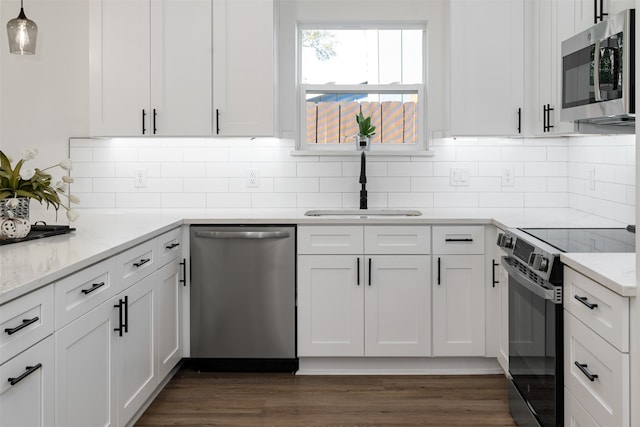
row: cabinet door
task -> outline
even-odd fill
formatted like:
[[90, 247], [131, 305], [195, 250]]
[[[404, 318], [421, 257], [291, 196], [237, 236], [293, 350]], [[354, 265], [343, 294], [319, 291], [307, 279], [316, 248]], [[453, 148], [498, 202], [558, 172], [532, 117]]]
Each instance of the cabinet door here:
[[485, 352], [485, 322], [484, 255], [441, 255], [434, 256], [433, 291], [433, 356], [482, 356]]
[[150, 95], [149, 75], [150, 67], [150, 0], [97, 0], [90, 2], [90, 54], [91, 58], [90, 71], [91, 121], [90, 127], [92, 136], [140, 136], [148, 133], [151, 113], [149, 109]]
[[350, 255], [299, 255], [297, 270], [298, 279], [298, 355], [302, 357], [325, 356], [364, 356], [364, 266], [363, 257]]
[[565, 134], [575, 132], [573, 122], [560, 122], [562, 99], [562, 70], [561, 43], [574, 34], [573, 18], [574, 14], [574, 5], [572, 1], [554, 0], [540, 0], [535, 2], [534, 24], [535, 32], [535, 43], [534, 62], [537, 73], [535, 100], [535, 118], [534, 131], [535, 135]]
[[365, 356], [427, 356], [431, 355], [430, 322], [430, 279], [429, 269], [430, 257], [426, 255], [378, 255], [374, 256], [366, 256], [365, 291]]
[[274, 134], [274, 6], [271, 0], [226, 0], [214, 2], [214, 49], [213, 92], [216, 120], [216, 134], [222, 136], [270, 136]]
[[178, 260], [174, 260], [160, 269], [158, 272], [158, 286], [156, 294], [156, 316], [157, 348], [158, 380], [160, 380], [166, 377], [168, 373], [172, 370], [182, 357], [182, 349], [180, 332], [181, 328], [181, 292], [179, 279], [180, 265]]
[[503, 1], [451, 0], [451, 105], [450, 118], [452, 136], [478, 136], [482, 135], [497, 136], [507, 136], [518, 135], [518, 112], [524, 105], [524, 0]]
[[102, 426], [117, 426], [115, 365], [114, 360], [116, 337], [114, 330], [118, 325], [114, 318], [114, 298], [112, 298], [55, 333], [56, 373], [56, 425], [69, 427]]
[[[152, 135], [167, 136], [211, 136], [212, 130], [212, 0], [154, 0], [151, 4], [151, 112], [150, 131]], [[247, 34], [247, 26], [242, 29]]]
[[[127, 302], [124, 306], [124, 314], [123, 319], [126, 327], [122, 337], [118, 337], [117, 377], [118, 389], [117, 395], [118, 403], [118, 425], [125, 425], [148, 398], [158, 384], [155, 367], [154, 316], [154, 293], [156, 288], [157, 274], [154, 272], [129, 288], [116, 298], [127, 298]], [[116, 312], [115, 317], [116, 322], [120, 321]]]
[[[33, 427], [54, 425], [54, 340], [52, 335], [0, 366], [0, 426], [26, 426]], [[13, 385], [6, 379], [15, 379]]]

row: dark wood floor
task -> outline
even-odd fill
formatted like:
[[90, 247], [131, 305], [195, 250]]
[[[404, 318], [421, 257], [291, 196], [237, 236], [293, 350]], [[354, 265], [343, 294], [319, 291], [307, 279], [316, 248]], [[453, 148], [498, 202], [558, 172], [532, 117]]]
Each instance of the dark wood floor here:
[[508, 412], [506, 379], [502, 375], [480, 376], [296, 376], [288, 374], [199, 373], [183, 367], [142, 416], [136, 426], [256, 426], [363, 427], [400, 426], [404, 427], [433, 426], [515, 426]]

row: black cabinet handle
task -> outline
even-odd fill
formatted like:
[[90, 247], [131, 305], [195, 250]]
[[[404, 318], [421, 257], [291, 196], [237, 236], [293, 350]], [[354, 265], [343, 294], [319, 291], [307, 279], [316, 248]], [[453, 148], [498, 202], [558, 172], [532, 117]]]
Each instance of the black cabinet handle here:
[[128, 333], [128, 296], [125, 296], [124, 299], [124, 323], [123, 325], [125, 334], [126, 333]]
[[441, 259], [442, 258], [438, 257], [437, 262], [437, 284], [440, 285], [441, 283]]
[[590, 303], [589, 304], [588, 299], [587, 297], [583, 297], [578, 295], [574, 295], [574, 298], [590, 309], [592, 310], [598, 307], [598, 304]]
[[94, 283], [91, 288], [87, 289], [83, 289], [81, 292], [86, 295], [91, 293], [103, 286], [105, 285], [105, 282], [101, 282], [99, 283]]
[[600, 10], [600, 14], [598, 14], [598, 2], [597, 0], [593, 0], [594, 2], [594, 24], [598, 24], [598, 20], [603, 21], [605, 16], [609, 16], [607, 15], [609, 14], [604, 12], [604, 7], [603, 0], [599, 1]]
[[19, 376], [14, 378], [8, 378], [8, 380], [11, 386], [15, 385], [31, 374], [43, 366], [42, 365], [41, 363], [36, 364], [38, 365], [33, 366], [29, 366], [25, 367], [26, 371]]
[[551, 118], [550, 113], [555, 110], [549, 105], [551, 104], [547, 104], [547, 131], [551, 131], [551, 129], [555, 126], [551, 125]]
[[146, 113], [145, 109], [142, 109], [142, 133], [143, 135], [146, 134], [146, 129], [145, 125], [146, 119]]
[[372, 260], [373, 259], [369, 258], [368, 269], [368, 286], [371, 286], [372, 283], [371, 282], [372, 262]]
[[180, 243], [173, 243], [169, 245], [167, 245], [166, 244], [165, 249], [170, 250], [180, 245]]
[[220, 132], [219, 123], [219, 109], [216, 109], [216, 134], [217, 136]]
[[361, 285], [360, 284], [360, 259], [361, 258], [357, 257], [357, 286]]
[[446, 237], [445, 242], [473, 242], [473, 239], [471, 238], [447, 238]]
[[153, 112], [153, 134], [155, 135], [157, 132], [156, 122], [157, 116], [157, 111], [154, 107]]
[[13, 328], [6, 328], [4, 331], [9, 335], [11, 335], [32, 324], [38, 321], [39, 317], [35, 316], [37, 317], [35, 317], [31, 319], [23, 319], [22, 324]]
[[517, 130], [518, 128], [518, 134], [521, 134], [521, 125], [522, 113], [521, 108], [518, 108], [518, 113], [517, 111], [518, 117], [518, 125]]
[[183, 271], [183, 278], [181, 279], [179, 279], [179, 283], [182, 283], [184, 287], [185, 285], [186, 287], [186, 259], [184, 259], [179, 263], [182, 267]]
[[497, 280], [496, 279], [496, 271], [495, 269], [499, 264], [495, 262], [495, 259], [493, 259], [492, 262], [492, 287], [496, 288], [494, 286], [500, 282]]
[[119, 332], [119, 334], [120, 338], [123, 334], [123, 313], [124, 315], [123, 303], [124, 303], [122, 299], [119, 299], [118, 305], [114, 305], [114, 308], [118, 308], [119, 312], [119, 326], [116, 328], [114, 328], [114, 331]]
[[139, 267], [147, 263], [152, 259], [148, 258], [146, 259], [142, 259], [138, 262], [133, 264], [134, 267]]
[[581, 364], [577, 361], [573, 362], [587, 378], [592, 382], [594, 382], [597, 377], [598, 379], [598, 375], [590, 373], [587, 369], [588, 365], [586, 364]]

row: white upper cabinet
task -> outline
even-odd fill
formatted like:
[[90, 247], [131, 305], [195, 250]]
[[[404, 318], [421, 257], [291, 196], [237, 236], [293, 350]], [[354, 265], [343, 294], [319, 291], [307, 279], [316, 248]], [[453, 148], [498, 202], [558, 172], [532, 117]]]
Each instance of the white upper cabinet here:
[[556, 134], [574, 133], [574, 124], [570, 122], [561, 122], [562, 71], [561, 42], [574, 34], [574, 3], [566, 0], [537, 0], [534, 4], [534, 56], [533, 65], [536, 72], [534, 102], [531, 107], [534, 112], [533, 134], [541, 136]]
[[90, 57], [91, 105], [91, 136], [201, 136], [212, 135], [212, 0], [98, 0], [91, 2], [91, 53]]
[[225, 0], [213, 2], [213, 56], [214, 65], [213, 80], [213, 89], [215, 124], [214, 134], [220, 136], [272, 136], [274, 132], [274, 87], [275, 83], [274, 62], [274, 2], [270, 0]]
[[452, 136], [516, 136], [524, 132], [524, 34], [524, 0], [501, 1], [451, 0], [451, 85], [450, 128]]
[[626, 9], [635, 8], [635, 0], [574, 0], [575, 6], [574, 22], [575, 24], [575, 34], [585, 30], [597, 23], [607, 19], [608, 17], [616, 14]]

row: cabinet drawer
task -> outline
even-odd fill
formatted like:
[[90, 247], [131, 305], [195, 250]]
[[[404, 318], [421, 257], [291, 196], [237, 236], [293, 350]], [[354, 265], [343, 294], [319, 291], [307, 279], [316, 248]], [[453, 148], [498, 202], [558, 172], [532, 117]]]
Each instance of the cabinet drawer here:
[[[15, 357], [0, 366], [0, 412], [1, 416], [0, 423], [3, 427], [24, 426], [54, 426], [54, 374], [54, 337], [50, 336], [22, 352]], [[92, 391], [85, 387], [84, 392], [91, 393]]]
[[[564, 368], [565, 384], [568, 389], [590, 414], [598, 424], [605, 426], [629, 426], [629, 355], [620, 352], [577, 319], [565, 310], [564, 340], [565, 344]], [[589, 375], [593, 376], [590, 380]]]
[[53, 286], [48, 285], [1, 306], [0, 312], [0, 363], [4, 362], [52, 333], [54, 329], [53, 296]]
[[430, 250], [430, 227], [426, 226], [368, 226], [364, 228], [364, 252], [367, 254], [429, 254]]
[[432, 231], [433, 249], [433, 254], [484, 254], [485, 250], [484, 243], [484, 226], [434, 226]]
[[152, 239], [135, 247], [123, 252], [117, 256], [119, 285], [117, 288], [117, 293], [127, 288], [157, 269], [157, 239]]
[[583, 275], [570, 268], [564, 267], [564, 308], [622, 352], [629, 352], [629, 299], [621, 296]]
[[362, 226], [306, 226], [297, 228], [297, 238], [298, 254], [363, 254], [363, 235], [364, 231]]
[[180, 254], [182, 249], [181, 235], [181, 231], [180, 227], [160, 235], [157, 239], [158, 268], [177, 258]]
[[568, 427], [570, 426], [589, 427], [601, 427], [576, 399], [570, 391], [564, 386], [564, 425]]
[[116, 294], [116, 261], [114, 257], [86, 268], [55, 283], [55, 321], [56, 329], [60, 328], [96, 307]]

